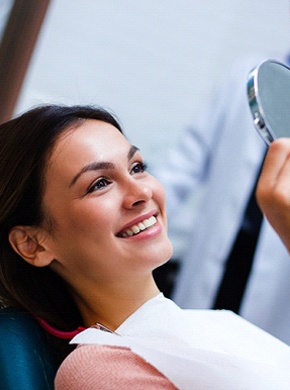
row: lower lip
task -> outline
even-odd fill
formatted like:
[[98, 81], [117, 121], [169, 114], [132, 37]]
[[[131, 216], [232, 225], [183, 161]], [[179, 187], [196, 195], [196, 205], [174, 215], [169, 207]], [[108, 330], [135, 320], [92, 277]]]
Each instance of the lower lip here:
[[159, 235], [162, 231], [162, 227], [158, 221], [154, 226], [141, 232], [137, 234], [132, 236], [126, 237], [123, 239], [130, 240], [141, 240], [153, 238]]

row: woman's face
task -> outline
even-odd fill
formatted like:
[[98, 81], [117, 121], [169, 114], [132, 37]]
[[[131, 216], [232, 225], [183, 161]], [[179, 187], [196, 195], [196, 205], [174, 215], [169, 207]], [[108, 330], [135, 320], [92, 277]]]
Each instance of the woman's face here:
[[63, 133], [58, 140], [47, 163], [43, 201], [44, 212], [53, 220], [52, 229], [46, 240], [56, 260], [50, 266], [73, 286], [75, 278], [86, 281], [92, 280], [101, 283], [110, 283], [120, 278], [149, 272], [169, 259], [172, 253], [172, 248], [167, 236], [167, 226], [165, 208], [165, 194], [159, 182], [146, 172], [141, 155], [137, 148], [129, 144], [123, 135], [112, 125], [98, 120], [86, 120], [79, 127], [71, 129]]

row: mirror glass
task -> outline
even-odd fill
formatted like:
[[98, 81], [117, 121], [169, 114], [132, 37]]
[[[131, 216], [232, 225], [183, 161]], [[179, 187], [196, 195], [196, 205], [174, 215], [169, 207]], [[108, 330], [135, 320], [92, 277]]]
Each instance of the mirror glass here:
[[263, 138], [268, 144], [277, 138], [284, 137], [290, 137], [290, 69], [285, 65], [279, 62], [271, 60], [267, 60], [258, 65], [249, 75], [247, 86], [248, 98], [250, 107], [254, 122], [255, 127]]

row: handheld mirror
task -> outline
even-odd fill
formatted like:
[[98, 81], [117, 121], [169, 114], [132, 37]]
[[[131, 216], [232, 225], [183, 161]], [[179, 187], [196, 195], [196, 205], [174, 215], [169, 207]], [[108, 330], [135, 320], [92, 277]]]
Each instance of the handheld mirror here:
[[283, 64], [272, 60], [266, 60], [260, 64], [250, 72], [247, 85], [248, 100], [253, 118], [255, 127], [264, 140], [269, 144], [274, 140], [281, 137], [290, 137], [290, 68]]

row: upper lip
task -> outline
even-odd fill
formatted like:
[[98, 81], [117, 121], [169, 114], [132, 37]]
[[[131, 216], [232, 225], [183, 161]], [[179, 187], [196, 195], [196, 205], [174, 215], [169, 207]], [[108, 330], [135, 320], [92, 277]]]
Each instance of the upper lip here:
[[119, 230], [116, 234], [117, 235], [118, 235], [125, 230], [133, 226], [134, 225], [138, 224], [140, 222], [144, 221], [144, 220], [149, 218], [152, 216], [157, 216], [157, 211], [155, 210], [153, 210], [138, 217], [132, 220], [126, 224], [120, 229]]

